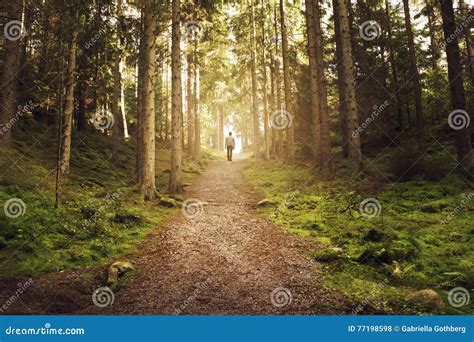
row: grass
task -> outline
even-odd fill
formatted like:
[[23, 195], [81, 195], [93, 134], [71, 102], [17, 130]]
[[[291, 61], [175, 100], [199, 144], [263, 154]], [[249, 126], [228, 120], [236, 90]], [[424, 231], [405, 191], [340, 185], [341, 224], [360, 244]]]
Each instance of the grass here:
[[[135, 141], [120, 142], [118, 151], [112, 138], [94, 131], [86, 132], [74, 132], [71, 162], [71, 174], [60, 186], [60, 207], [54, 210], [55, 168], [55, 146], [53, 130], [48, 131], [31, 120], [28, 127], [15, 132], [14, 147], [8, 149], [3, 147], [0, 154], [0, 202], [3, 206], [10, 199], [20, 199], [24, 204], [24, 214], [16, 218], [8, 218], [2, 210], [0, 214], [0, 276], [5, 277], [24, 275], [34, 275], [44, 272], [58, 271], [85, 266], [105, 264], [136, 248], [138, 242], [165, 219], [174, 213], [176, 209], [161, 206], [155, 201], [144, 203], [133, 180]], [[159, 193], [165, 195], [169, 180], [170, 151], [157, 145], [157, 186]], [[206, 151], [200, 163], [185, 159], [183, 181], [188, 182], [203, 169], [210, 156]]]
[[[325, 175], [313, 169], [308, 165], [289, 166], [278, 161], [272, 161], [265, 163], [251, 163], [244, 172], [247, 179], [266, 194], [267, 198], [275, 202], [275, 207], [261, 209], [263, 213], [285, 229], [318, 242], [321, 248], [313, 252], [313, 258], [321, 262], [328, 271], [324, 283], [339, 290], [354, 302], [355, 311], [362, 313], [409, 313], [473, 314], [474, 303], [458, 308], [450, 306], [447, 300], [448, 291], [459, 285], [472, 293], [474, 286], [474, 229], [472, 225], [474, 214], [472, 185], [453, 173], [440, 181], [430, 181], [413, 174], [408, 181], [400, 182], [381, 182], [369, 176], [352, 175], [347, 172], [339, 171], [337, 175]], [[404, 299], [414, 291], [433, 288], [446, 302], [445, 309], [430, 309], [412, 305]], [[372, 218], [362, 216], [357, 205], [367, 198], [376, 198], [381, 208], [379, 215]], [[374, 166], [381, 170], [390, 169], [390, 163], [396, 155], [382, 157]], [[382, 178], [394, 178], [388, 171]], [[338, 165], [338, 170], [345, 170], [343, 165]]]

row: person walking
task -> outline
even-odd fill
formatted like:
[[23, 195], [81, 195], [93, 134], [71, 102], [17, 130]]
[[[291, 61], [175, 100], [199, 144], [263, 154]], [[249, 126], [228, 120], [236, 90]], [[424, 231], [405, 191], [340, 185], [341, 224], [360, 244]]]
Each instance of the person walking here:
[[227, 137], [225, 142], [227, 153], [227, 159], [228, 161], [232, 161], [232, 158], [233, 150], [235, 147], [235, 140], [232, 135], [232, 132], [229, 132], [229, 136]]

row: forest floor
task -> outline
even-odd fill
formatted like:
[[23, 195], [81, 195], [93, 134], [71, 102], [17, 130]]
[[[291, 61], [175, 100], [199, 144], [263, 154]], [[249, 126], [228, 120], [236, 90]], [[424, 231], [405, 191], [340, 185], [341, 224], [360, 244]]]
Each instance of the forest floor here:
[[[46, 274], [33, 278], [32, 284], [19, 299], [9, 306], [7, 313], [51, 314], [56, 313], [99, 314], [342, 314], [351, 310], [341, 294], [322, 285], [320, 264], [310, 259], [310, 251], [320, 248], [318, 244], [283, 230], [256, 212], [256, 205], [264, 197], [244, 180], [242, 170], [248, 162], [241, 158], [231, 163], [224, 161], [212, 161], [206, 171], [187, 188], [185, 197], [195, 199], [201, 206], [191, 207], [187, 214], [181, 211], [165, 221], [145, 238], [136, 250], [121, 258], [133, 263], [135, 271], [125, 277], [120, 285], [114, 288], [114, 303], [104, 308], [93, 306], [91, 299], [94, 289], [102, 285], [105, 279], [103, 267], [92, 267]], [[24, 278], [4, 279], [4, 285], [0, 290], [0, 300], [6, 300]]]

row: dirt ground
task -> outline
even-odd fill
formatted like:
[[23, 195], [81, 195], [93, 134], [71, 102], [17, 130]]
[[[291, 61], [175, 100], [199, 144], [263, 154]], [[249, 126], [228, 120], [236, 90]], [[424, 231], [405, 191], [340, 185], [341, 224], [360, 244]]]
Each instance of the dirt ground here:
[[[110, 304], [110, 297], [104, 299], [109, 305], [100, 308], [92, 303], [92, 293], [104, 280], [103, 268], [91, 268], [44, 275], [34, 278], [32, 284], [3, 312], [10, 314], [91, 314], [148, 315], [252, 315], [343, 314], [346, 306], [341, 295], [321, 286], [322, 266], [309, 259], [309, 252], [317, 246], [306, 240], [288, 233], [257, 213], [256, 204], [263, 197], [244, 181], [242, 171], [246, 161], [236, 158], [235, 162], [213, 161], [205, 172], [196, 179], [187, 189], [185, 210], [167, 220], [143, 241], [138, 252], [128, 257], [136, 269], [120, 290], [114, 291], [114, 301]], [[5, 302], [16, 292], [19, 283], [25, 284], [25, 279], [5, 279], [0, 289], [0, 302]]]

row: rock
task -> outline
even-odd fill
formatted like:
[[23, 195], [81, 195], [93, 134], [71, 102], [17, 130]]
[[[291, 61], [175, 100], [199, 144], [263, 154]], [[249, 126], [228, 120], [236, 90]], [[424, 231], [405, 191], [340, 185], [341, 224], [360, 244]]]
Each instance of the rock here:
[[159, 201], [158, 202], [159, 205], [170, 208], [179, 208], [180, 206], [178, 202], [174, 199], [165, 197], [160, 197]]
[[422, 307], [431, 309], [438, 308], [443, 308], [445, 305], [443, 301], [440, 297], [435, 291], [430, 289], [426, 289], [409, 294], [406, 298], [407, 301], [414, 304], [422, 306]]
[[114, 222], [121, 224], [137, 224], [141, 223], [142, 219], [140, 216], [134, 214], [128, 213], [117, 213], [114, 217]]
[[438, 205], [428, 204], [424, 204], [420, 209], [422, 212], [427, 213], [436, 213], [440, 212], [440, 207]]
[[276, 203], [268, 199], [264, 199], [262, 200], [257, 203], [257, 207], [269, 207], [274, 205]]
[[384, 232], [380, 230], [376, 229], [370, 229], [364, 237], [364, 240], [376, 242], [379, 242], [385, 240], [388, 235]]
[[107, 283], [110, 285], [117, 283], [120, 277], [134, 269], [133, 265], [129, 262], [123, 261], [119, 261], [114, 263], [108, 268], [108, 278]]
[[329, 262], [334, 261], [340, 258], [343, 252], [342, 248], [334, 247], [330, 247], [332, 248], [328, 248], [320, 250], [316, 250], [312, 252], [312, 256], [314, 260], [324, 262]]

